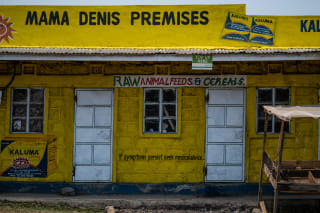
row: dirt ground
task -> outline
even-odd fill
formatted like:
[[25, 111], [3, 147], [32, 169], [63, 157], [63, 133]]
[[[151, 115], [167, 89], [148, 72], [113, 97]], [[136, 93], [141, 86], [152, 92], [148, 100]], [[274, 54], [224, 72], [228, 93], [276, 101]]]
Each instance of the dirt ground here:
[[225, 213], [229, 212], [238, 213], [251, 213], [253, 208], [247, 208], [243, 206], [232, 207], [232, 206], [219, 209], [198, 208], [190, 209], [165, 209], [167, 208], [155, 209], [140, 208], [136, 209], [114, 209], [114, 212], [110, 211], [109, 212], [104, 210], [98, 209], [91, 209], [75, 208], [67, 206], [49, 206], [37, 203], [24, 203], [6, 202], [0, 201], [0, 213], [85, 213], [83, 212], [92, 213], [101, 213], [105, 212], [112, 213], [195, 213], [199, 212], [218, 213]]
[[104, 212], [103, 210], [91, 209], [86, 209], [74, 208], [66, 206], [47, 206], [42, 204], [34, 203], [24, 203], [6, 202], [0, 201], [0, 213], [82, 213], [86, 212], [91, 213], [95, 213]]

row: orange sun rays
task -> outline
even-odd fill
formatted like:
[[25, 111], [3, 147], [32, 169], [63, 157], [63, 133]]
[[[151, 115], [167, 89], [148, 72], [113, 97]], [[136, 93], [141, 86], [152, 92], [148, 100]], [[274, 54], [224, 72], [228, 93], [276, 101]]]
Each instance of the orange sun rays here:
[[13, 40], [12, 32], [16, 32], [15, 30], [11, 28], [11, 24], [12, 26], [13, 24], [12, 22], [8, 22], [9, 18], [4, 19], [2, 15], [0, 17], [0, 44], [4, 38], [4, 40], [6, 40], [9, 44], [9, 38]]

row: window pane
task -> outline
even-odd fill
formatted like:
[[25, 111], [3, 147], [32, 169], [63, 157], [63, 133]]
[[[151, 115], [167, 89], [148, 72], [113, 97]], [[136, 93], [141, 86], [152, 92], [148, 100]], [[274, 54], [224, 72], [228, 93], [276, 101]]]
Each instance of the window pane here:
[[175, 103], [176, 99], [176, 90], [174, 89], [163, 89], [163, 102], [169, 103], [171, 102]]
[[159, 90], [153, 90], [149, 89], [151, 90], [146, 90], [145, 95], [145, 102], [157, 102], [158, 104], [159, 100]]
[[258, 89], [258, 103], [268, 103], [272, 104], [272, 89]]
[[176, 105], [165, 105], [167, 104], [163, 105], [163, 116], [176, 116]]
[[283, 105], [284, 103], [289, 104], [289, 89], [287, 88], [276, 88], [276, 95], [275, 99], [276, 103], [279, 102], [284, 102]]
[[43, 112], [44, 106], [41, 104], [34, 104], [30, 105], [30, 117], [41, 117], [43, 116]]
[[12, 116], [15, 117], [26, 117], [27, 115], [27, 105], [25, 104], [14, 104], [13, 107], [12, 112]]
[[29, 122], [29, 126], [30, 132], [42, 132], [43, 128], [43, 120], [41, 119], [30, 119]]
[[159, 105], [145, 105], [145, 117], [159, 117]]
[[[258, 122], [258, 127], [257, 132], [264, 132], [265, 119], [259, 119]], [[266, 131], [271, 132], [272, 132], [272, 121], [271, 117], [272, 119], [271, 115], [269, 118], [268, 125], [268, 130]]]
[[43, 102], [44, 96], [44, 91], [40, 89], [31, 89], [30, 94], [30, 101], [32, 102], [43, 103], [44, 101]]
[[12, 131], [15, 132], [25, 132], [26, 130], [26, 120], [24, 119], [13, 119], [12, 122]]
[[13, 94], [13, 101], [16, 102], [26, 102], [27, 100], [27, 90], [25, 89], [14, 89]]
[[265, 118], [265, 114], [263, 106], [269, 105], [271, 104], [259, 104], [258, 107], [258, 117], [261, 118]]
[[155, 132], [159, 132], [159, 120], [157, 119], [149, 119], [145, 120], [145, 131], [150, 133]]
[[[280, 133], [281, 125], [281, 120], [279, 118], [275, 117], [275, 133]], [[285, 122], [284, 131], [287, 133], [289, 133], [289, 122]]]
[[165, 133], [169, 133], [176, 132], [176, 120], [174, 119], [164, 119], [162, 125], [162, 132]]

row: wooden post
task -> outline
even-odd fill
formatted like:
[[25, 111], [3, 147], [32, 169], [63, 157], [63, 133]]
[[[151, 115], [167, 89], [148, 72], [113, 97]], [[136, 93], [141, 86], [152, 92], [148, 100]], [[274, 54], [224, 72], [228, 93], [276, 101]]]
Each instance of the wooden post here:
[[261, 200], [262, 202], [262, 180], [263, 176], [264, 160], [264, 156], [266, 140], [267, 137], [268, 123], [269, 116], [267, 112], [265, 112], [265, 118], [264, 131], [264, 135], [262, 149], [261, 166], [260, 174], [259, 185], [258, 199], [258, 203], [260, 203]]
[[283, 144], [284, 138], [284, 128], [285, 122], [283, 119], [281, 122], [281, 127], [278, 144], [278, 163], [276, 167], [276, 188], [274, 190], [274, 198], [273, 213], [275, 213], [277, 212], [277, 208], [278, 192], [279, 192], [278, 187], [278, 183], [280, 179], [280, 171], [282, 159]]

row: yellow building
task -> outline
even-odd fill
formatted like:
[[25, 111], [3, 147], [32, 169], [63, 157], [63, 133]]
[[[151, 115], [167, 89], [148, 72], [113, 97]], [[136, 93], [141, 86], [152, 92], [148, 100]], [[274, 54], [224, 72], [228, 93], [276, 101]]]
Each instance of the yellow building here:
[[[219, 5], [179, 6], [56, 7], [16, 6], [0, 7], [0, 137], [1, 143], [0, 160], [0, 186], [5, 191], [18, 188], [25, 184], [36, 185], [40, 182], [55, 183], [49, 187], [72, 186], [80, 190], [89, 185], [111, 193], [152, 192], [180, 193], [209, 192], [221, 183], [235, 183], [241, 189], [255, 188], [259, 177], [264, 118], [262, 105], [303, 105], [318, 104], [320, 75], [320, 17], [278, 17], [246, 16], [244, 5]], [[318, 120], [294, 120], [287, 125], [284, 159], [318, 160]], [[276, 142], [280, 128], [278, 120], [273, 117], [268, 130]], [[277, 149], [276, 143], [269, 143], [267, 149]], [[98, 182], [103, 185], [91, 184]]]

